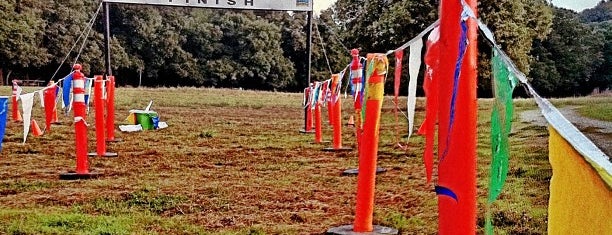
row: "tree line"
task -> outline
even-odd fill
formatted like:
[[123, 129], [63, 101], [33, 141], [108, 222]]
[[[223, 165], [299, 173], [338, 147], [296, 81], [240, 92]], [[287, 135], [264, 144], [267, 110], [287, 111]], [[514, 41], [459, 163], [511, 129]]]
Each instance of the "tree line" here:
[[[169, 86], [202, 86], [287, 91], [299, 91], [307, 85], [307, 13], [291, 12], [244, 11], [210, 9], [110, 4], [112, 67], [120, 85]], [[611, 5], [609, 0], [601, 2], [594, 8], [579, 13], [554, 7], [545, 0], [480, 0], [478, 8], [479, 16], [494, 32], [498, 42], [524, 72], [532, 78], [532, 84], [545, 96], [585, 95], [597, 88], [604, 90], [612, 87], [610, 46], [611, 36]], [[65, 58], [69, 58], [54, 79], [66, 75], [77, 56], [87, 75], [104, 73], [104, 26], [101, 14], [93, 22], [93, 28], [81, 52], [81, 44], [74, 44], [98, 8], [100, 1], [62, 0], [50, 1], [28, 0], [5, 0], [0, 3], [0, 81], [10, 78], [49, 80]], [[331, 71], [338, 72], [345, 68], [350, 59], [349, 48], [359, 48], [363, 52], [383, 52], [396, 48], [416, 35], [438, 18], [438, 0], [340, 0], [314, 19], [312, 67], [312, 81], [329, 79]], [[490, 96], [490, 46], [482, 38], [479, 42], [479, 96]]]

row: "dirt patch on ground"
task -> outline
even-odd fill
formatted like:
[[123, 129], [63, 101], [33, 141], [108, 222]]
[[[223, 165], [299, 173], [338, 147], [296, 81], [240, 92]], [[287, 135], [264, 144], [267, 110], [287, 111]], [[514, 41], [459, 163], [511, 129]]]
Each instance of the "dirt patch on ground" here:
[[[599, 120], [592, 119], [579, 115], [575, 110], [577, 106], [567, 106], [559, 109], [559, 111], [597, 146], [605, 153], [609, 156], [612, 156], [612, 122], [608, 122]], [[536, 124], [534, 125], [544, 126], [548, 125], [540, 110], [528, 110], [520, 113], [521, 121]]]

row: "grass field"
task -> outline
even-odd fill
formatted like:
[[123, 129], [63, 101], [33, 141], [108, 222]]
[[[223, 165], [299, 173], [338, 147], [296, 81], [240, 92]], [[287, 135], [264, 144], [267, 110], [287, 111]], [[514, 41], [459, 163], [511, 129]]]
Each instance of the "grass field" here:
[[[53, 126], [52, 131], [39, 138], [29, 136], [27, 144], [22, 144], [22, 125], [9, 121], [0, 160], [0, 234], [321, 234], [330, 227], [352, 223], [357, 178], [340, 176], [343, 170], [358, 166], [356, 152], [328, 153], [320, 150], [327, 145], [312, 144], [313, 136], [297, 133], [303, 125], [300, 94], [184, 88], [144, 89], [118, 88], [116, 120], [123, 120], [130, 109], [141, 109], [154, 99], [153, 108], [171, 126], [164, 130], [116, 134], [124, 142], [109, 144], [108, 150], [119, 154], [118, 158], [90, 158], [91, 169], [104, 174], [99, 180], [59, 181], [59, 174], [75, 168], [74, 127], [69, 124], [72, 117], [60, 117], [64, 125]], [[437, 199], [432, 185], [426, 183], [422, 160], [423, 136], [410, 138], [407, 151], [395, 148], [395, 127], [392, 102], [386, 97], [382, 119], [379, 165], [390, 170], [377, 177], [374, 223], [398, 228], [404, 234], [437, 234]], [[551, 171], [547, 156], [547, 129], [543, 127], [521, 122], [515, 114], [511, 139], [511, 167], [506, 188], [493, 208], [494, 220], [498, 234], [542, 234], [546, 232], [548, 189]], [[483, 227], [490, 158], [489, 135], [491, 100], [481, 100], [479, 108], [478, 144], [478, 226]], [[516, 112], [536, 108], [532, 100], [515, 101]], [[354, 141], [352, 128], [344, 127], [344, 145], [352, 146]], [[424, 106], [423, 100], [418, 101], [416, 124], [422, 123]], [[44, 123], [42, 108], [35, 108], [34, 115], [39, 124]], [[93, 124], [90, 130], [89, 151], [95, 150]], [[324, 138], [330, 140], [331, 127], [324, 122]], [[346, 118], [352, 106], [346, 100], [343, 113]], [[406, 121], [401, 121], [402, 135], [406, 134]], [[10, 94], [10, 88], [2, 87], [2, 94]], [[93, 123], [93, 111], [87, 119]], [[403, 99], [399, 107], [406, 107]]]

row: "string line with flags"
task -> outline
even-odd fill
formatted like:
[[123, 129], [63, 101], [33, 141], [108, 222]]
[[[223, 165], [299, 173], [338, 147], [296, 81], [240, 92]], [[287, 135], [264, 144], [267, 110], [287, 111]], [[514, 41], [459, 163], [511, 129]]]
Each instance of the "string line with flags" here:
[[[50, 123], [50, 116], [55, 113], [46, 111], [49, 109], [53, 110], [57, 105], [58, 101], [61, 101], [61, 108], [65, 110], [65, 115], [68, 115], [72, 107], [72, 78], [73, 72], [55, 82], [50, 82], [49, 86], [23, 94], [23, 88], [19, 86], [17, 80], [13, 81], [13, 86], [15, 86], [17, 91], [16, 96], [18, 101], [21, 101], [23, 116], [23, 143], [26, 143], [28, 134], [30, 130], [31, 120], [34, 103], [36, 94], [38, 95], [40, 100], [40, 104], [46, 117], [46, 123]], [[87, 110], [89, 110], [89, 98], [91, 95], [94, 78], [86, 78], [85, 87], [86, 92], [85, 99]], [[52, 102], [45, 101], [45, 95], [50, 95], [55, 97]], [[46, 106], [50, 105], [53, 107], [44, 107], [47, 102]], [[0, 122], [2, 117], [0, 113]], [[45, 93], [50, 90], [52, 92]], [[57, 85], [62, 83], [62, 86]], [[1, 136], [4, 136], [3, 131]], [[49, 124], [45, 126], [48, 128]], [[108, 77], [104, 80], [107, 81]], [[106, 92], [105, 89], [102, 91]], [[0, 107], [1, 112], [2, 107]]]

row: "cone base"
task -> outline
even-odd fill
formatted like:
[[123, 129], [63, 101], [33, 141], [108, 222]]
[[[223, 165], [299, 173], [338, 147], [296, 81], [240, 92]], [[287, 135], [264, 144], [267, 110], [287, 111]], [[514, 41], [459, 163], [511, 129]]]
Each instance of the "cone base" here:
[[312, 144], [327, 144], [332, 142], [330, 141], [323, 141], [319, 142], [312, 142]]
[[313, 134], [316, 132], [313, 130], [307, 131], [303, 129], [302, 128], [299, 132], [302, 134]]
[[123, 140], [119, 138], [116, 138], [112, 139], [106, 139], [105, 141], [108, 143], [112, 143], [123, 142]]
[[[348, 169], [344, 171], [343, 171], [342, 175], [345, 176], [351, 176], [358, 175], [359, 171], [359, 169], [355, 168], [353, 169]], [[387, 169], [379, 167], [377, 167], [376, 172], [376, 174], [380, 174], [386, 172], [387, 170]]]
[[70, 180], [89, 179], [95, 179], [101, 176], [101, 174], [99, 173], [92, 172], [81, 174], [79, 174], [75, 172], [66, 172], [68, 173], [64, 173], [60, 174], [60, 180]]
[[337, 148], [330, 147], [329, 148], [325, 148], [321, 151], [332, 152], [343, 152], [352, 151], [352, 148], [348, 147], [344, 147], [336, 149]]
[[381, 226], [375, 225], [373, 227], [373, 231], [369, 232], [354, 232], [353, 229], [353, 225], [345, 225], [339, 227], [331, 228], [327, 230], [326, 234], [331, 235], [395, 235], [400, 233], [397, 229]]
[[116, 153], [107, 152], [101, 155], [97, 154], [99, 153], [93, 152], [95, 153], [88, 153], [88, 156], [91, 157], [118, 157], [118, 154]]

